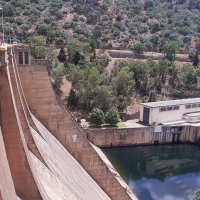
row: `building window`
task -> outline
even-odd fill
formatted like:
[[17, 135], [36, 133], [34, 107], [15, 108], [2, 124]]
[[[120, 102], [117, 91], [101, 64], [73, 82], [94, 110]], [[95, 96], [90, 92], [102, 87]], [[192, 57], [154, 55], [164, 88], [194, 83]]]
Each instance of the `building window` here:
[[160, 107], [160, 112], [166, 111], [166, 107], [162, 107], [161, 109]]
[[19, 52], [19, 64], [23, 64], [23, 52]]
[[174, 110], [179, 110], [179, 106], [174, 106]]
[[200, 104], [198, 104], [198, 107], [200, 107]]
[[25, 64], [29, 64], [29, 61], [28, 52], [25, 52]]
[[192, 104], [192, 108], [197, 108], [197, 104]]
[[185, 108], [187, 109], [191, 108], [191, 105], [186, 105]]
[[169, 111], [173, 110], [173, 107], [167, 107], [167, 111]]

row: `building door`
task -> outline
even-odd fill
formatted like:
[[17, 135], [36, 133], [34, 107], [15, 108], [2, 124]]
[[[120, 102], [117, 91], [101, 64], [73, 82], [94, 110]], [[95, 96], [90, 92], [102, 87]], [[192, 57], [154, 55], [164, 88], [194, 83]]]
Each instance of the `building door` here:
[[149, 124], [149, 120], [150, 108], [148, 108], [144, 107], [143, 112], [143, 122]]

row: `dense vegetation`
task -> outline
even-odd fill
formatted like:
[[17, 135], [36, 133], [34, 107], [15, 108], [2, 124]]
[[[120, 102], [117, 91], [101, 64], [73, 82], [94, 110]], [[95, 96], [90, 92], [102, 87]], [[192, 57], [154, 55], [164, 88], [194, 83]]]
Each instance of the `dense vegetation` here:
[[6, 40], [9, 40], [9, 25], [12, 29], [11, 40], [16, 40], [30, 43], [34, 36], [42, 35], [45, 36], [47, 44], [65, 44], [68, 39], [75, 38], [82, 42], [88, 42], [93, 38], [97, 43], [98, 47], [105, 48], [132, 49], [137, 42], [141, 43], [146, 50], [163, 51], [164, 45], [171, 41], [176, 41], [179, 47], [179, 52], [195, 51], [200, 49], [200, 44], [199, 40], [200, 34], [200, 1], [198, 0], [113, 0], [105, 0], [101, 1], [95, 0], [90, 0], [86, 1], [80, 0], [20, 0], [16, 1], [12, 0], [1, 0], [4, 10], [4, 21], [7, 22], [5, 28], [7, 35]]
[[[192, 89], [193, 90], [197, 89], [197, 81], [196, 77], [200, 74], [199, 59], [198, 55], [200, 50], [200, 0], [104, 0], [100, 1], [96, 0], [39, 0], [1, 0], [0, 2], [3, 7], [4, 15], [5, 40], [9, 42], [17, 41], [31, 44], [32, 48], [32, 56], [35, 58], [48, 58], [52, 60], [53, 64], [53, 68], [51, 71], [51, 76], [54, 80], [54, 88], [58, 94], [62, 84], [63, 76], [66, 76], [67, 80], [72, 82], [72, 87], [69, 95], [66, 100], [69, 107], [91, 111], [94, 107], [101, 109], [105, 112], [114, 107], [123, 110], [130, 104], [133, 96], [146, 101], [155, 101], [158, 96], [160, 100], [172, 94], [177, 95], [181, 95]], [[144, 61], [134, 60], [130, 59], [117, 62], [110, 75], [106, 69], [110, 58], [102, 52], [107, 48], [131, 50], [138, 53], [142, 53], [146, 51], [162, 52], [165, 57], [157, 62], [151, 59]], [[180, 67], [175, 61], [175, 56], [177, 52], [187, 54], [192, 62], [184, 65]], [[56, 50], [57, 45], [62, 46], [59, 53]], [[102, 49], [102, 51], [94, 51], [98, 48]]]

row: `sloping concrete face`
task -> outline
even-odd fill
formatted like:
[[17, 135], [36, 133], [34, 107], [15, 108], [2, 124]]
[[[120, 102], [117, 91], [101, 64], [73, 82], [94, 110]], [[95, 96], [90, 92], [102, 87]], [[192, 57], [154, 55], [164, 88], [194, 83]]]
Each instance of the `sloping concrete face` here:
[[13, 200], [18, 199], [29, 200], [73, 200], [77, 199], [94, 200], [109, 200], [110, 198], [119, 200], [137, 199], [126, 192], [127, 188], [115, 178], [112, 171], [104, 162], [94, 148], [85, 137], [79, 125], [75, 123], [68, 112], [63, 109], [56, 97], [52, 89], [46, 69], [46, 67], [41, 67], [17, 66], [16, 59], [13, 48], [8, 49], [9, 59], [4, 63], [4, 67], [0, 69], [0, 126], [3, 132], [0, 132], [0, 200]]
[[10, 170], [16, 193], [20, 198], [25, 199], [41, 199], [40, 193], [35, 183], [28, 161], [25, 152], [20, 135], [20, 133], [13, 105], [13, 100], [11, 94], [9, 83], [9, 80], [6, 67], [2, 67], [0, 70], [0, 82], [1, 88], [0, 92], [1, 106], [1, 123], [2, 133], [6, 151], [7, 158], [9, 163]]
[[73, 120], [68, 112], [60, 105], [58, 100], [52, 88], [46, 69], [34, 66], [36, 67], [18, 67], [19, 71], [20, 77], [25, 95], [30, 109], [37, 118], [55, 137], [76, 159], [91, 176], [109, 196], [113, 199], [119, 200], [132, 199], [110, 171], [103, 161], [93, 148], [85, 137], [79, 125]]

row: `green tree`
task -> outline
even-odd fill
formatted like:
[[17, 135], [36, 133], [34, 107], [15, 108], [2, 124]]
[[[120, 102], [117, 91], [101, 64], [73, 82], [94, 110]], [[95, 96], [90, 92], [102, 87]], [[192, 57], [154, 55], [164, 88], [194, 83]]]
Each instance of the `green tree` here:
[[97, 45], [95, 41], [96, 40], [90, 39], [89, 42], [91, 48], [94, 49], [95, 49]]
[[197, 50], [194, 58], [193, 66], [197, 66], [199, 62], [199, 56]]
[[175, 59], [175, 54], [177, 53], [179, 46], [178, 48], [178, 43], [174, 41], [173, 41], [171, 42], [170, 42], [164, 46], [164, 52], [166, 59], [171, 60], [169, 61], [174, 61]]
[[79, 101], [78, 96], [73, 88], [71, 88], [68, 96], [67, 97], [67, 104], [70, 108], [71, 107], [75, 108], [77, 106], [78, 102]]
[[162, 82], [165, 83], [167, 76], [170, 65], [171, 67], [171, 62], [169, 60], [165, 59], [161, 59], [160, 61], [159, 59], [158, 68], [158, 72]]
[[156, 93], [153, 89], [153, 91], [150, 91], [149, 96], [149, 102], [156, 102]]
[[133, 94], [135, 83], [132, 79], [130, 75], [124, 70], [121, 70], [117, 75], [117, 76], [112, 79], [112, 82], [113, 86], [116, 90], [118, 95], [129, 96], [131, 96]]
[[194, 69], [194, 67], [190, 64], [184, 64], [182, 68], [182, 71], [183, 83], [184, 81], [185, 85], [190, 86], [191, 84], [195, 84], [197, 81], [196, 76], [197, 78], [197, 73]]
[[95, 125], [99, 126], [103, 124], [104, 122], [104, 118], [105, 120], [104, 114], [102, 110], [97, 108], [94, 108], [92, 111], [90, 118], [90, 122]]
[[59, 55], [57, 57], [60, 62], [65, 62], [66, 60], [66, 55], [64, 47], [61, 47], [60, 52], [59, 50]]
[[83, 43], [78, 40], [70, 40], [67, 45], [68, 56], [70, 60], [74, 62], [76, 60], [77, 62], [77, 55], [85, 54], [86, 53], [90, 51], [91, 49], [90, 45], [88, 44], [90, 43], [85, 42], [87, 43]]
[[200, 200], [200, 189], [197, 189], [195, 194], [192, 200]]
[[100, 26], [96, 25], [93, 30], [92, 33], [93, 31], [93, 38], [96, 40], [101, 37], [102, 33], [102, 30]]
[[46, 41], [45, 37], [41, 36], [37, 36], [33, 38], [31, 42], [32, 52], [33, 57], [37, 59], [44, 59], [46, 56]]
[[144, 52], [146, 48], [145, 44], [140, 43], [136, 43], [135, 45], [134, 43], [133, 51], [137, 53], [141, 53]]
[[61, 65], [57, 67], [53, 69], [52, 68], [51, 75], [51, 76], [53, 79], [54, 80], [53, 85], [56, 93], [59, 92], [60, 88], [62, 84], [63, 77], [65, 74], [65, 69], [63, 65]]
[[129, 62], [129, 67], [130, 69], [133, 73], [133, 77], [135, 81], [137, 89], [138, 88], [140, 88], [140, 81], [144, 79], [143, 78], [145, 77], [145, 75], [149, 74], [149, 70], [150, 72], [148, 64], [139, 60], [136, 60], [136, 61], [132, 59]]
[[105, 115], [105, 122], [111, 125], [115, 125], [120, 122], [120, 118], [119, 113], [117, 108], [113, 107], [107, 111]]
[[99, 84], [94, 90], [94, 107], [96, 107], [103, 110], [104, 111], [106, 111], [110, 106], [111, 108], [112, 102], [113, 104], [114, 98], [113, 93], [110, 87], [103, 85], [99, 86]]

